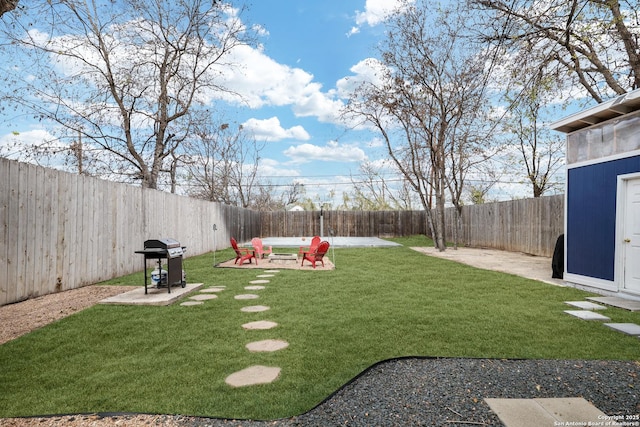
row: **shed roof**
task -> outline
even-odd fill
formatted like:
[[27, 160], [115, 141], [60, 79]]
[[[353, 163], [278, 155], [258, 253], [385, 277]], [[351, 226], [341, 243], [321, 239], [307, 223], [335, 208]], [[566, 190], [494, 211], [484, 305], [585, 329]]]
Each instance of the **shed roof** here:
[[640, 110], [640, 88], [610, 100], [575, 114], [569, 116], [551, 124], [551, 129], [561, 132], [568, 133], [617, 117], [639, 110]]

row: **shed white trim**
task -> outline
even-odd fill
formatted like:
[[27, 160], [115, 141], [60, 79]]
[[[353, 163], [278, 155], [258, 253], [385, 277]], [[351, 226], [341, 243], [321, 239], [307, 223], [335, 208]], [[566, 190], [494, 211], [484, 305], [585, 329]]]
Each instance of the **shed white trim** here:
[[636, 111], [640, 109], [640, 89], [637, 89], [590, 108], [569, 116], [551, 124], [550, 128], [559, 132], [570, 133], [604, 121]]

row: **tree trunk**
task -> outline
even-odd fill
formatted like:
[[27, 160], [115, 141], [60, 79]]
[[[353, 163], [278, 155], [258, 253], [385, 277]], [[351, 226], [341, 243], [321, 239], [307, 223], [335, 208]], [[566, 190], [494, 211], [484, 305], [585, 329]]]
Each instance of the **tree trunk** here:
[[18, 3], [18, 0], [0, 0], [0, 17], [5, 13], [13, 10], [17, 7]]

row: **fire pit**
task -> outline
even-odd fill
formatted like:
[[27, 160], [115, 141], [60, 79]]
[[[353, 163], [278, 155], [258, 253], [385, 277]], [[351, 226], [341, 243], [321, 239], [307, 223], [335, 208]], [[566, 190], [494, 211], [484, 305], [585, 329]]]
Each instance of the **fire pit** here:
[[283, 253], [273, 253], [268, 255], [269, 262], [271, 263], [280, 264], [284, 264], [293, 263], [297, 262], [297, 254]]

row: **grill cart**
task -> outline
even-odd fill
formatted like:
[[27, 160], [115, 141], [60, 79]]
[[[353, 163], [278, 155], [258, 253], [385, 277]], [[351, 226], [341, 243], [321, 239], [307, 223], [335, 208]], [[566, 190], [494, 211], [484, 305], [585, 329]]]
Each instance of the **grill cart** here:
[[[156, 240], [146, 240], [144, 243], [144, 249], [134, 252], [144, 256], [145, 286], [145, 294], [147, 294], [148, 285], [147, 266], [147, 259], [157, 260], [157, 269], [160, 276], [157, 287], [166, 285], [169, 293], [171, 293], [171, 287], [179, 285], [184, 288], [187, 285], [183, 275], [183, 255], [186, 251], [186, 247], [182, 246], [179, 242], [173, 239], [167, 238]], [[162, 262], [165, 258], [167, 261], [166, 281], [165, 283], [162, 267]]]

